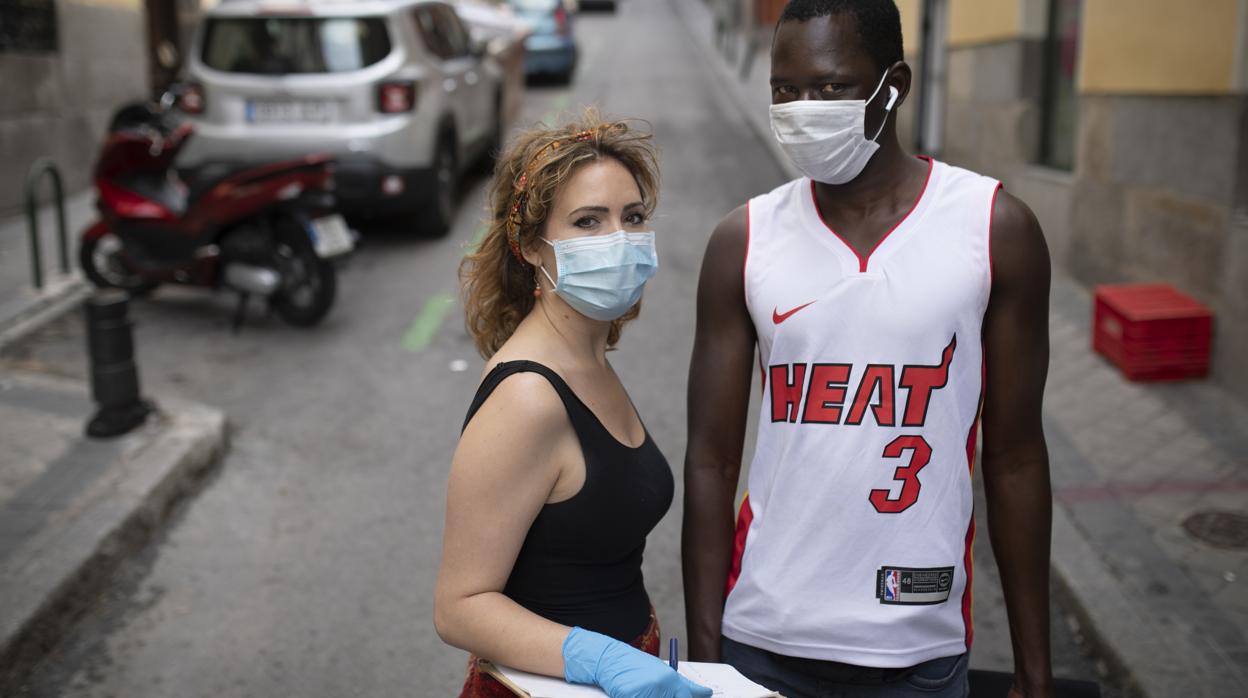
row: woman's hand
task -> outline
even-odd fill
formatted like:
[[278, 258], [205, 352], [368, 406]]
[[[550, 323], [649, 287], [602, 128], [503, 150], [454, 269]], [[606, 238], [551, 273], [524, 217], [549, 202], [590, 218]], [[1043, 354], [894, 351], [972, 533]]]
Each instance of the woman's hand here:
[[565, 679], [572, 683], [597, 685], [613, 698], [710, 698], [712, 690], [689, 681], [659, 659], [615, 639], [576, 627], [568, 635], [563, 644]]

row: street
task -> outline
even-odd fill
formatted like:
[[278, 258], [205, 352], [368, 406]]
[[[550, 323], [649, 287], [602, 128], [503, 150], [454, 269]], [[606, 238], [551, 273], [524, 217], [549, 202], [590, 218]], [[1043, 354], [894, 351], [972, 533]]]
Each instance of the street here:
[[[342, 272], [337, 304], [322, 326], [300, 330], [253, 309], [241, 332], [229, 329], [234, 297], [166, 287], [133, 305], [139, 366], [145, 394], [181, 396], [222, 408], [230, 420], [230, 450], [218, 470], [177, 511], [166, 532], [122, 568], [110, 590], [37, 669], [26, 689], [30, 696], [329, 696], [454, 696], [464, 675], [466, 654], [439, 641], [432, 624], [433, 589], [439, 560], [446, 476], [461, 422], [483, 367], [464, 328], [457, 296], [456, 265], [481, 228], [485, 180], [469, 177], [451, 234], [443, 240], [421, 239], [398, 226], [365, 227], [362, 247]], [[571, 87], [530, 86], [519, 124], [530, 124], [595, 103], [609, 115], [648, 120], [662, 152], [663, 192], [655, 221], [662, 269], [648, 286], [641, 318], [629, 326], [612, 360], [644, 421], [676, 472], [676, 502], [648, 541], [644, 571], [665, 637], [684, 634], [680, 568], [680, 474], [685, 438], [685, 378], [692, 342], [695, 289], [703, 249], [714, 224], [732, 208], [784, 181], [769, 151], [717, 88], [704, 52], [666, 0], [624, 0], [617, 13], [578, 16], [581, 63]], [[973, 667], [1008, 671], [1012, 666], [1008, 630], [983, 520], [977, 546]], [[82, 378], [86, 375], [80, 317], [72, 313], [4, 352], [5, 364]], [[1096, 659], [1085, 657], [1068, 613], [1055, 602], [1052, 622], [1055, 674], [1097, 680]]]

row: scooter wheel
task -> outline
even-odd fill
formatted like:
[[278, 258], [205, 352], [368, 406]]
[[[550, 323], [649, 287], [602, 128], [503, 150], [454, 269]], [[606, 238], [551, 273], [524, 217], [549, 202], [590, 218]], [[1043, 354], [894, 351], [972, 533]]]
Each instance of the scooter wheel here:
[[116, 236], [110, 234], [99, 237], [83, 240], [79, 250], [79, 263], [84, 274], [90, 282], [98, 288], [114, 288], [127, 291], [133, 296], [140, 296], [148, 294], [158, 286], [160, 282], [144, 279], [139, 272], [129, 269], [122, 254], [124, 244]]
[[293, 218], [282, 218], [276, 222], [275, 255], [275, 265], [282, 278], [282, 288], [272, 297], [273, 308], [287, 322], [296, 326], [311, 326], [320, 322], [330, 311], [336, 295], [336, 271], [332, 263], [318, 256], [300, 222]]

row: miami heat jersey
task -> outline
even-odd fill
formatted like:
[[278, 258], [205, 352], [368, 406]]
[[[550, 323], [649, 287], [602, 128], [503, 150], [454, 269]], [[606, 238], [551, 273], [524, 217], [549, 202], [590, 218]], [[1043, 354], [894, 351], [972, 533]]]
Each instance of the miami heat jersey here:
[[723, 621], [723, 634], [739, 642], [785, 655], [877, 667], [904, 667], [966, 651], [971, 643], [972, 474], [976, 428], [983, 392], [981, 325], [990, 292], [989, 224], [998, 181], [928, 159], [928, 175], [919, 198], [905, 218], [866, 256], [860, 256], [820, 218], [811, 179], [795, 180], [749, 202], [744, 285], [747, 306], [757, 330], [763, 393], [755, 452], [748, 473], [748, 493], [739, 513], [736, 548]]

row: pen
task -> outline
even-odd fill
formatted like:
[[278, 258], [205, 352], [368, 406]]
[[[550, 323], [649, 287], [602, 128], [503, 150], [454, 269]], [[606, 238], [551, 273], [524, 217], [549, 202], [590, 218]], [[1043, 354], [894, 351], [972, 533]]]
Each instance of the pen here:
[[678, 670], [678, 639], [674, 637], [669, 640], [669, 663], [672, 670]]

